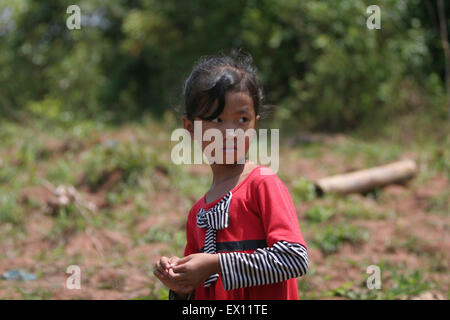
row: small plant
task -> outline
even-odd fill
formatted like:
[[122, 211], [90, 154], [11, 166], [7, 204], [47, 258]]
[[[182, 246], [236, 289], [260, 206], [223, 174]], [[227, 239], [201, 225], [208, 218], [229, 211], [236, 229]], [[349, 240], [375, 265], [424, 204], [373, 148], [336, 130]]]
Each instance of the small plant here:
[[18, 204], [14, 195], [6, 193], [7, 194], [0, 194], [0, 223], [7, 223], [18, 224], [22, 223], [24, 218], [23, 211], [19, 204]]
[[[443, 147], [436, 150], [432, 156], [431, 163], [433, 167], [437, 170], [442, 172], [446, 174], [449, 179], [450, 179], [450, 153], [449, 148], [444, 145]], [[446, 145], [450, 145], [450, 142]]]
[[79, 211], [74, 205], [70, 204], [68, 206], [59, 208], [54, 212], [56, 219], [55, 224], [53, 228], [49, 234], [50, 238], [54, 237], [66, 232], [70, 232], [81, 231], [85, 230], [87, 224], [83, 217], [79, 216]]
[[427, 206], [426, 211], [432, 213], [436, 213], [445, 215], [449, 215], [450, 213], [450, 191], [445, 191], [447, 192], [444, 192], [439, 195], [429, 198]]
[[155, 156], [150, 149], [135, 142], [125, 142], [121, 143], [111, 140], [104, 144], [96, 147], [89, 151], [84, 157], [83, 167], [86, 169], [82, 183], [88, 184], [91, 190], [95, 191], [102, 187], [106, 187], [108, 190], [112, 188], [120, 182], [124, 182], [128, 185], [135, 185], [142, 174], [153, 162]]
[[409, 299], [419, 294], [432, 288], [433, 284], [423, 278], [423, 274], [418, 270], [408, 274], [399, 274], [394, 270], [392, 273], [392, 279], [393, 285], [389, 287], [383, 298], [388, 299], [405, 298]]
[[160, 242], [167, 243], [171, 242], [173, 237], [173, 234], [169, 232], [163, 230], [159, 227], [153, 227], [148, 230], [147, 234], [143, 237], [143, 241], [146, 243]]
[[52, 181], [56, 183], [69, 184], [74, 184], [76, 181], [75, 175], [75, 171], [73, 167], [70, 163], [69, 161], [63, 160], [58, 160], [56, 163], [49, 167], [46, 178], [48, 179], [46, 180]]
[[321, 206], [315, 205], [306, 212], [306, 218], [312, 222], [323, 222], [329, 220], [335, 213], [332, 209], [323, 207]]
[[[132, 299], [135, 300], [168, 300], [169, 296], [169, 290], [165, 287], [160, 286], [162, 285], [151, 283], [149, 286], [149, 294], [144, 296], [139, 296]], [[149, 273], [150, 277], [154, 275]]]
[[16, 287], [17, 292], [21, 294], [23, 300], [50, 300], [53, 296], [52, 292], [42, 288], [38, 288], [30, 290], [25, 290], [17, 286]]
[[188, 198], [192, 197], [199, 198], [208, 188], [209, 182], [209, 178], [205, 175], [199, 176], [188, 172], [182, 169], [178, 166], [174, 166], [170, 178], [172, 185], [182, 193], [182, 195]]
[[38, 148], [34, 142], [27, 141], [23, 143], [23, 144], [19, 150], [17, 156], [18, 163], [20, 166], [24, 166], [33, 165], [36, 161], [38, 157]]
[[320, 249], [324, 254], [337, 252], [343, 243], [350, 243], [356, 245], [366, 241], [369, 239], [369, 233], [367, 229], [346, 224], [340, 224], [342, 225], [333, 226], [329, 225], [322, 231], [317, 234], [312, 240], [312, 244]]
[[316, 193], [314, 184], [308, 180], [304, 178], [299, 178], [301, 179], [296, 180], [293, 185], [293, 190], [296, 198], [300, 201], [310, 201], [316, 198]]
[[171, 248], [173, 251], [174, 252], [179, 252], [181, 255], [183, 252], [184, 248], [186, 244], [186, 234], [184, 230], [180, 231], [178, 231], [174, 234], [171, 246]]
[[347, 283], [342, 286], [328, 292], [329, 295], [343, 297], [350, 299], [363, 300], [371, 300], [380, 299], [384, 300], [403, 299], [410, 299], [433, 288], [434, 287], [434, 283], [424, 279], [422, 273], [418, 270], [405, 274], [399, 274], [394, 270], [391, 273], [392, 277], [388, 284], [383, 284], [381, 290], [370, 290], [366, 288], [366, 282], [362, 282], [363, 289], [359, 290], [354, 290], [352, 287], [352, 283]]

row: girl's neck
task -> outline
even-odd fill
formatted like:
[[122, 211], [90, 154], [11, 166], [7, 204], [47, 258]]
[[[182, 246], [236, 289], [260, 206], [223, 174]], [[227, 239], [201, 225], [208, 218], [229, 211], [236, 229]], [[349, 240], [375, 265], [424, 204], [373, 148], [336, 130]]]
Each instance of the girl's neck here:
[[212, 164], [211, 167], [213, 175], [213, 180], [211, 188], [213, 188], [218, 185], [237, 176], [240, 176], [244, 171], [247, 165], [250, 163], [247, 158], [244, 164]]

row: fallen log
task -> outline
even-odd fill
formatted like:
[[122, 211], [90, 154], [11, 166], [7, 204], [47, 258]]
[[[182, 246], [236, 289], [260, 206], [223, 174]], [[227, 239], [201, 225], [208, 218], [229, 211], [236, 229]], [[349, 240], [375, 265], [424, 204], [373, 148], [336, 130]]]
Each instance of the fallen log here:
[[415, 176], [418, 170], [415, 162], [408, 159], [376, 167], [328, 177], [319, 179], [315, 182], [316, 194], [321, 195], [326, 192], [333, 192], [346, 194], [349, 193], [365, 193], [377, 188], [390, 184], [403, 182]]

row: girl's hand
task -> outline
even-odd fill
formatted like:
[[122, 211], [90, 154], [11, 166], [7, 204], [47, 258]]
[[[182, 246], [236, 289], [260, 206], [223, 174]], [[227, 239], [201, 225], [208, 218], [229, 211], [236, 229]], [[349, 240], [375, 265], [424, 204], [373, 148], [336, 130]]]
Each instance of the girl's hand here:
[[155, 264], [154, 274], [163, 284], [177, 293], [182, 294], [187, 294], [191, 292], [186, 290], [182, 285], [174, 280], [173, 277], [175, 275], [172, 268], [180, 259], [174, 256], [170, 258], [165, 257], [161, 257]]
[[155, 263], [155, 272], [153, 273], [158, 272], [160, 276], [161, 275], [165, 275], [164, 276], [168, 275], [169, 271], [169, 269], [177, 263], [180, 259], [179, 257], [173, 256], [170, 258], [163, 256]]
[[220, 267], [219, 258], [217, 254], [197, 253], [199, 254], [192, 254], [183, 258], [178, 260], [175, 266], [173, 266], [169, 275], [172, 281], [179, 285], [183, 291], [180, 293], [189, 293], [202, 284], [210, 275], [221, 272]]

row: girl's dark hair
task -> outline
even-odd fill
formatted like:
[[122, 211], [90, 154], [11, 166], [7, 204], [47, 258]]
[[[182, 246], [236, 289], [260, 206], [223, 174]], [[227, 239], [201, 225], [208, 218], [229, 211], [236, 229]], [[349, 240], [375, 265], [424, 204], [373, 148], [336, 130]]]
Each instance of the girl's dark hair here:
[[[205, 120], [211, 120], [222, 114], [225, 104], [225, 95], [230, 90], [239, 92], [248, 91], [253, 101], [254, 109], [256, 115], [261, 114], [262, 104], [264, 96], [262, 86], [256, 75], [257, 70], [253, 63], [253, 59], [251, 55], [241, 50], [233, 50], [229, 55], [223, 54], [202, 57], [195, 65], [191, 73], [185, 82], [183, 90], [185, 109], [185, 114], [188, 119], [192, 120], [196, 117]], [[215, 108], [212, 107], [217, 99], [218, 101]]]

